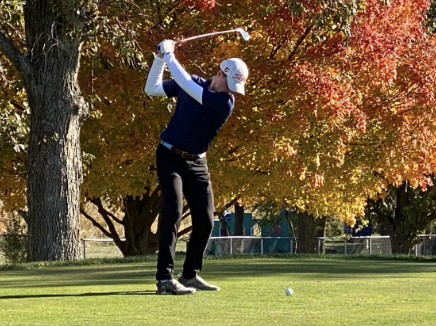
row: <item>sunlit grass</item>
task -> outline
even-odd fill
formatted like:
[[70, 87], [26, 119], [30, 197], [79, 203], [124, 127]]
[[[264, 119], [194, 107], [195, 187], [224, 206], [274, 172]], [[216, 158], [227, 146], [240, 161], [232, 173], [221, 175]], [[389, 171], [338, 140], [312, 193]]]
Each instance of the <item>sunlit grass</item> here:
[[[155, 257], [105, 260], [94, 260], [71, 263], [41, 263], [25, 264], [10, 270], [3, 269], [0, 273], [0, 325], [327, 325], [435, 325], [436, 315], [436, 263], [429, 261], [383, 259], [379, 257], [353, 259], [340, 257], [328, 258], [316, 256], [283, 256], [279, 257], [253, 257], [216, 259], [206, 258], [202, 277], [222, 287], [220, 292], [201, 292], [188, 296], [154, 296]], [[293, 296], [286, 296], [284, 292], [288, 286], [294, 290]], [[183, 263], [179, 257], [177, 261], [177, 273]]]

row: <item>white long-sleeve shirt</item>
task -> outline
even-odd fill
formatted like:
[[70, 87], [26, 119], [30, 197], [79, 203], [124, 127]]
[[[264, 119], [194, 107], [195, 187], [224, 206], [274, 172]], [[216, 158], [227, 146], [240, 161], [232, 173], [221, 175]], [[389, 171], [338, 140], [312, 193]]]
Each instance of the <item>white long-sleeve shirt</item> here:
[[155, 55], [153, 63], [147, 78], [146, 84], [144, 90], [144, 92], [151, 96], [167, 96], [163, 88], [162, 83], [165, 64], [167, 65], [173, 78], [182, 89], [199, 103], [203, 104], [202, 96], [203, 92], [203, 88], [194, 82], [191, 77], [178, 62], [173, 53], [166, 53], [163, 59]]

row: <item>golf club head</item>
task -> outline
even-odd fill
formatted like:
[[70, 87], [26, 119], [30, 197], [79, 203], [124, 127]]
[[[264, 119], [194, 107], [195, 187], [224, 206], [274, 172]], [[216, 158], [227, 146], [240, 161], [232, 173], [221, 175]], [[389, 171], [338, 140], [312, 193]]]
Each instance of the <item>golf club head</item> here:
[[244, 40], [247, 41], [250, 39], [250, 35], [245, 31], [241, 28], [237, 28], [237, 29], [234, 30], [237, 31], [241, 34], [241, 35]]

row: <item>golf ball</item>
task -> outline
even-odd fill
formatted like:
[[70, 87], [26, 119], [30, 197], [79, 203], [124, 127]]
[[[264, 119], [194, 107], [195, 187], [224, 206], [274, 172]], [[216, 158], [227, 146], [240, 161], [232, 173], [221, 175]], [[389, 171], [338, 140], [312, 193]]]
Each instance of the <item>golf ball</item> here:
[[287, 288], [285, 291], [285, 294], [288, 296], [292, 295], [293, 292], [291, 288]]

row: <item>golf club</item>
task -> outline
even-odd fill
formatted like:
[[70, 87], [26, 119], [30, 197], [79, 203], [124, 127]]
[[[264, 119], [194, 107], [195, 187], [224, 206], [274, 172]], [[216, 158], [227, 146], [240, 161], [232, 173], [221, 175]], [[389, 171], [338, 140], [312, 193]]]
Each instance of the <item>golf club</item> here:
[[199, 38], [217, 35], [227, 33], [235, 32], [239, 32], [244, 40], [247, 41], [250, 39], [250, 35], [245, 31], [241, 28], [237, 28], [235, 29], [215, 32], [199, 35], [191, 37], [181, 40], [175, 42], [176, 44], [185, 42]]
[[[241, 28], [238, 28], [230, 30], [208, 33], [204, 34], [195, 36], [180, 40], [176, 41], [175, 40], [175, 44], [182, 43], [193, 40], [199, 38], [217, 35], [227, 33], [235, 32], [239, 32], [244, 40], [247, 41], [250, 39], [250, 35], [245, 31]], [[159, 46], [158, 45], [157, 50], [159, 50]]]

